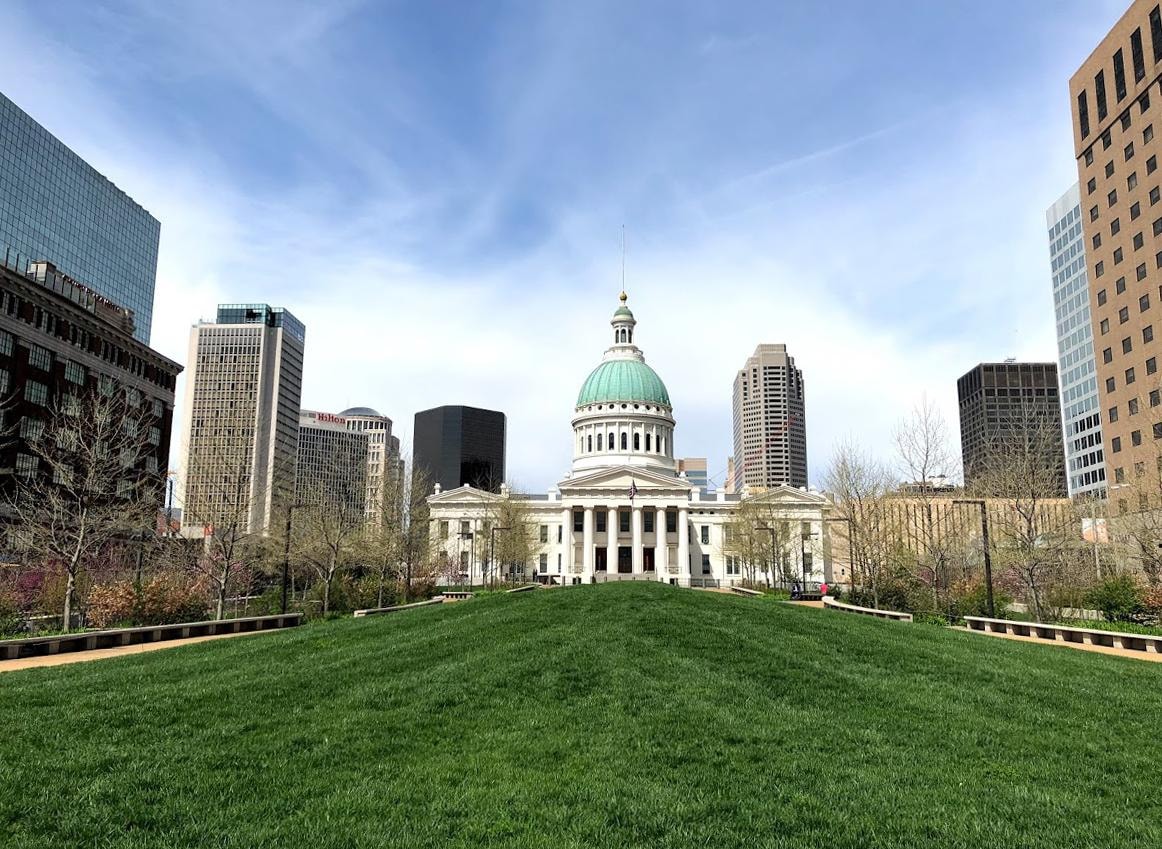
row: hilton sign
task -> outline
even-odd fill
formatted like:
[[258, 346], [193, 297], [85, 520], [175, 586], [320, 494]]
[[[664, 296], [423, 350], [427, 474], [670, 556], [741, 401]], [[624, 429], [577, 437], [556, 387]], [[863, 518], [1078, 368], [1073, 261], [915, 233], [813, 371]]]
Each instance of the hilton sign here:
[[340, 416], [323, 412], [316, 412], [311, 414], [312, 418], [319, 422], [325, 423], [329, 423], [346, 426], [346, 419]]

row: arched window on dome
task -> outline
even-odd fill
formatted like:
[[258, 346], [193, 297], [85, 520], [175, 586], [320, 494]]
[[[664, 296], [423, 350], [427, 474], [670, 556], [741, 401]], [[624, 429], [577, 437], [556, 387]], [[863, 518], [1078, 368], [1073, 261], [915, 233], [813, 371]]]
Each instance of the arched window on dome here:
[[665, 447], [665, 437], [660, 435], [659, 440], [659, 453], [666, 454]]
[[647, 453], [652, 452], [651, 439], [651, 434], [647, 433], [645, 437], [645, 449]]
[[593, 448], [593, 439], [592, 435], [588, 435], [588, 452], [592, 454]]
[[602, 452], [603, 448], [603, 439], [604, 435], [603, 432], [599, 432], [597, 436], [597, 450]]
[[633, 450], [636, 452], [640, 451], [640, 434], [636, 432], [633, 435]]
[[624, 451], [628, 450], [628, 434], [624, 430], [621, 434], [621, 450]]
[[632, 329], [627, 329], [626, 333], [627, 337], [626, 340], [628, 343], [632, 343]]

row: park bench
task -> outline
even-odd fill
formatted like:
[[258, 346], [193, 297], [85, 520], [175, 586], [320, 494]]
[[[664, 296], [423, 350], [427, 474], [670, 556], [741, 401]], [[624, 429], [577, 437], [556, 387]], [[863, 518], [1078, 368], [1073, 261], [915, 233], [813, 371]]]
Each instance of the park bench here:
[[469, 591], [445, 591], [440, 594], [440, 597], [444, 600], [465, 600], [473, 598], [474, 594]]
[[912, 622], [914, 617], [910, 613], [863, 607], [840, 602], [829, 596], [824, 596], [822, 600], [825, 608], [838, 611], [866, 615], [895, 621]]
[[1035, 623], [983, 617], [965, 616], [965, 622], [968, 629], [984, 633], [1005, 634], [1043, 639], [1049, 642], [1064, 642], [1152, 653], [1162, 653], [1162, 635], [1138, 634], [1045, 623]]
[[763, 596], [762, 592], [749, 588], [738, 586], [731, 586], [730, 588], [731, 592], [742, 595], [751, 596]]
[[444, 602], [445, 598], [439, 596], [429, 600], [379, 608], [360, 609], [353, 612], [353, 617], [361, 617], [391, 613], [417, 608], [440, 604]]
[[506, 593], [517, 593], [531, 591], [539, 589], [539, 584], [530, 584], [528, 585], [521, 586], [506, 590]]
[[52, 655], [199, 637], [271, 630], [301, 625], [302, 613], [289, 613], [279, 615], [230, 619], [61, 634], [0, 641], [0, 661], [47, 655]]

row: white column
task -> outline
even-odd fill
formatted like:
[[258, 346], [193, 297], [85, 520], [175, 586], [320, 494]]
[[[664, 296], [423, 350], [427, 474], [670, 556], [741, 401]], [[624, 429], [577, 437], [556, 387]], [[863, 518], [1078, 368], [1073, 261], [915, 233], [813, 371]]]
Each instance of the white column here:
[[607, 556], [607, 574], [618, 572], [617, 565], [617, 546], [618, 516], [616, 506], [607, 508], [607, 540], [606, 544]]
[[668, 583], [669, 577], [669, 552], [666, 531], [666, 514], [665, 510], [658, 510], [655, 517], [655, 557], [658, 580]]
[[639, 505], [632, 508], [632, 571], [640, 574], [643, 570], [642, 529], [642, 509]]
[[583, 549], [582, 558], [584, 582], [591, 582], [594, 571], [594, 508], [586, 505], [583, 516]]
[[563, 549], [562, 582], [566, 584], [570, 583], [573, 561], [572, 512], [570, 508], [563, 508], [562, 513], [562, 545]]
[[684, 575], [688, 576], [692, 574], [689, 564], [688, 519], [688, 507], [681, 507], [679, 511], [677, 528], [678, 534], [678, 557], [679, 575]]

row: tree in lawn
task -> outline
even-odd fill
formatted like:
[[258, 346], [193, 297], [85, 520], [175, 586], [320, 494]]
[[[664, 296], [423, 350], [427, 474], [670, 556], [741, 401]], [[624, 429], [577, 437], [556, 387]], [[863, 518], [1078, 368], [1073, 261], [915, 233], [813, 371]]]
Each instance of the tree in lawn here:
[[397, 582], [405, 600], [411, 600], [413, 581], [419, 579], [427, 581], [431, 577], [427, 568], [428, 526], [426, 498], [431, 488], [431, 475], [424, 470], [415, 467], [404, 459], [398, 466], [389, 468], [382, 483], [377, 512], [366, 525], [362, 544], [367, 561], [375, 569], [377, 577], [377, 606], [383, 607], [388, 582]]
[[833, 501], [837, 520], [831, 532], [843, 542], [848, 552], [852, 586], [870, 593], [873, 605], [878, 607], [881, 584], [887, 576], [899, 529], [889, 505], [896, 481], [888, 468], [851, 440], [837, 446], [824, 477], [824, 487]]
[[952, 532], [947, 520], [953, 518], [945, 511], [938, 510], [936, 484], [954, 476], [959, 464], [952, 448], [946, 421], [938, 408], [925, 396], [913, 409], [909, 415], [898, 422], [894, 430], [894, 439], [899, 467], [919, 508], [912, 545], [915, 562], [913, 573], [931, 588], [934, 607], [939, 608], [942, 595], [950, 598], [949, 590], [952, 579], [952, 557], [958, 546], [958, 535]]
[[754, 587], [764, 583], [770, 589], [774, 583], [788, 583], [796, 578], [791, 556], [792, 523], [776, 502], [767, 500], [762, 493], [748, 494], [739, 503], [738, 507], [724, 529], [723, 553], [736, 559], [745, 585]]
[[15, 545], [32, 555], [44, 567], [65, 577], [62, 625], [70, 628], [74, 619], [78, 576], [108, 559], [119, 545], [152, 532], [165, 481], [158, 471], [155, 436], [159, 423], [136, 389], [125, 389], [103, 375], [86, 387], [76, 386], [75, 392], [62, 395], [44, 420], [25, 415], [18, 426], [32, 461], [17, 469], [16, 487], [10, 505], [14, 521], [11, 528]]
[[367, 457], [365, 443], [361, 448], [354, 439], [335, 441], [326, 451], [325, 471], [308, 475], [301, 469], [296, 481], [297, 504], [291, 540], [291, 548], [313, 571], [323, 586], [323, 614], [330, 613], [333, 586], [336, 577], [359, 563], [366, 563], [368, 553], [361, 544], [367, 539], [366, 492]]
[[1049, 460], [1063, 451], [1060, 430], [1055, 420], [1030, 405], [1022, 405], [1010, 412], [1009, 419], [986, 447], [980, 468], [974, 471], [973, 494], [987, 499], [990, 537], [996, 552], [994, 557], [1023, 591], [1035, 616], [1040, 620], [1051, 608], [1049, 594], [1068, 576], [1072, 575], [1081, 553], [1080, 520], [1073, 507], [1060, 497], [1060, 468]]
[[539, 529], [525, 500], [513, 495], [515, 489], [510, 483], [500, 487], [500, 495], [489, 498], [484, 504], [484, 514], [480, 527], [480, 545], [484, 547], [481, 558], [485, 564], [486, 579], [499, 577], [503, 574], [509, 574], [513, 581], [522, 580], [528, 573], [528, 565], [535, 562], [543, 547], [539, 535]]

